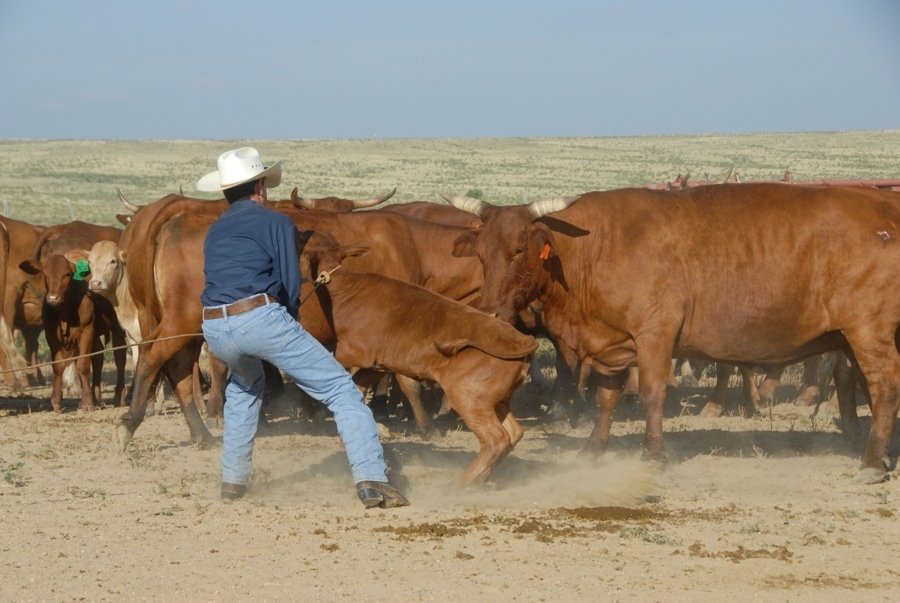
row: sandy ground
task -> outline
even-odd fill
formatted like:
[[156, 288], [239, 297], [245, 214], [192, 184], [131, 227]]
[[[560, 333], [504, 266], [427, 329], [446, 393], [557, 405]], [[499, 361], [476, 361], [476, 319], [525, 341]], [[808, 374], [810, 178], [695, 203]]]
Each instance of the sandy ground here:
[[[269, 409], [270, 425], [257, 439], [252, 485], [246, 498], [231, 504], [219, 501], [219, 449], [199, 450], [188, 443], [188, 430], [175, 403], [141, 425], [127, 454], [114, 452], [112, 423], [121, 410], [107, 407], [92, 413], [77, 411], [77, 399], [68, 396], [63, 414], [50, 412], [46, 390], [29, 390], [25, 396], [0, 400], [0, 601], [643, 601], [896, 601], [900, 595], [898, 564], [900, 497], [897, 478], [874, 487], [853, 484], [862, 448], [842, 438], [830, 413], [810, 420], [810, 409], [782, 401], [761, 419], [695, 417], [706, 389], [681, 389], [668, 406], [665, 424], [669, 462], [661, 474], [637, 460], [644, 425], [634, 402], [620, 406], [608, 456], [590, 463], [576, 455], [590, 432], [589, 421], [571, 429], [549, 430], [540, 419], [542, 393], [530, 383], [519, 390], [512, 406], [527, 430], [524, 438], [485, 486], [458, 493], [445, 485], [473, 459], [477, 446], [474, 436], [455, 420], [444, 421], [441, 441], [424, 442], [401, 417], [387, 418], [384, 445], [413, 506], [390, 510], [365, 510], [357, 500], [342, 448], [331, 421], [322, 429], [300, 418], [285, 400]], [[797, 390], [783, 385], [777, 400], [789, 400]]]

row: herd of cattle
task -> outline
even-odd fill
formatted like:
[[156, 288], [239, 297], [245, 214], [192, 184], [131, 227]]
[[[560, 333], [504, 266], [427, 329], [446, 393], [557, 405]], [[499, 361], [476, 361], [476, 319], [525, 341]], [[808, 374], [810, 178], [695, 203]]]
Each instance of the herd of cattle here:
[[[390, 372], [409, 401], [420, 430], [427, 435], [435, 429], [420, 400], [422, 384], [440, 384], [445, 394], [445, 410], [454, 409], [480, 442], [480, 453], [456, 481], [461, 486], [482, 482], [524, 434], [510, 409], [511, 396], [530, 374], [537, 336], [549, 338], [557, 351], [558, 384], [570, 383], [570, 390], [553, 397], [556, 404], [593, 381], [599, 414], [584, 450], [599, 454], [607, 448], [614, 411], [633, 369], [646, 418], [643, 457], [664, 461], [663, 405], [674, 358], [699, 358], [774, 371], [824, 352], [840, 353], [834, 375], [845, 430], [858, 431], [854, 396], [857, 382], [863, 383], [872, 407], [872, 421], [858, 482], [880, 483], [890, 465], [889, 449], [900, 400], [900, 193], [865, 187], [794, 186], [775, 183], [712, 184], [684, 190], [620, 189], [512, 206], [496, 206], [474, 198], [444, 195], [449, 204], [421, 202], [377, 206], [394, 194], [362, 201], [292, 197], [267, 204], [295, 222], [303, 284], [300, 323], [350, 370], [362, 388]], [[124, 229], [73, 222], [44, 228], [0, 216], [4, 268], [0, 270], [0, 363], [7, 386], [15, 390], [42, 379], [35, 365], [40, 331], [44, 332], [54, 361], [73, 358], [81, 381], [81, 408], [95, 407], [103, 355], [83, 356], [108, 344], [138, 343], [128, 409], [119, 419], [117, 438], [123, 451], [149, 411], [162, 375], [172, 384], [195, 444], [214, 442], [198, 409], [206, 408], [207, 419], [221, 417], [226, 369], [210, 357], [210, 395], [203, 406], [197, 368], [202, 342], [203, 241], [208, 228], [228, 206], [224, 200], [206, 201], [172, 194], [140, 207], [119, 196], [130, 213], [117, 216]], [[52, 407], [61, 410], [63, 362], [53, 364]], [[125, 350], [116, 350], [116, 402], [123, 405]], [[13, 344], [15, 330], [24, 338], [25, 358]]]

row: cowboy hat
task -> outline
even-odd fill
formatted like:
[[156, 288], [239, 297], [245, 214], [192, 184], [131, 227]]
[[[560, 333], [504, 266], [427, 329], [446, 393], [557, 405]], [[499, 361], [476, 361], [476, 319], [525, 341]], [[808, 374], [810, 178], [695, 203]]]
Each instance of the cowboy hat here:
[[226, 151], [219, 156], [217, 163], [218, 170], [210, 173], [199, 179], [196, 185], [197, 189], [204, 192], [216, 192], [237, 186], [241, 184], [261, 178], [265, 178], [265, 184], [268, 189], [280, 185], [282, 169], [280, 161], [269, 167], [264, 166], [258, 151], [252, 147], [243, 147], [238, 149]]

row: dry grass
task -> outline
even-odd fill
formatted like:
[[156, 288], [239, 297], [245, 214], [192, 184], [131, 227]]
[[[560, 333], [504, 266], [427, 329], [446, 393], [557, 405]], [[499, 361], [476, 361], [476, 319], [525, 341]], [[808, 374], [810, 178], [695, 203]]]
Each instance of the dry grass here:
[[284, 161], [285, 177], [277, 196], [287, 197], [294, 186], [308, 197], [335, 195], [351, 198], [368, 197], [398, 188], [394, 201], [439, 200], [438, 191], [464, 194], [475, 187], [483, 192], [486, 200], [501, 204], [519, 203], [524, 198], [535, 199], [673, 180], [678, 173], [690, 172], [693, 178], [718, 179], [734, 163], [743, 180], [779, 180], [789, 168], [797, 181], [827, 178], [900, 178], [897, 153], [900, 148], [900, 130], [881, 131], [729, 135], [575, 138], [330, 140], [206, 141], [90, 141], [0, 140], [0, 202], [8, 201], [10, 217], [44, 225], [70, 221], [69, 198], [77, 219], [115, 226], [115, 214], [122, 211], [115, 192], [119, 187], [132, 202], [143, 204], [182, 188], [186, 194], [202, 196], [193, 189], [197, 178], [214, 168], [216, 156], [223, 150], [247, 144], [257, 145], [266, 159]]

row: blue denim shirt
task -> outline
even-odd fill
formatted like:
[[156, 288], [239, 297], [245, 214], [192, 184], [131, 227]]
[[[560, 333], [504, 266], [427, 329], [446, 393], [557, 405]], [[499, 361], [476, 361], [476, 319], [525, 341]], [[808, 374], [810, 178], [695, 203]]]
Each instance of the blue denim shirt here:
[[296, 245], [296, 230], [290, 218], [249, 199], [243, 199], [232, 203], [229, 207], [209, 229], [204, 244], [204, 262], [205, 288], [200, 299], [204, 307], [228, 304], [244, 298], [263, 293], [272, 294], [295, 318], [298, 313], [301, 280]]

